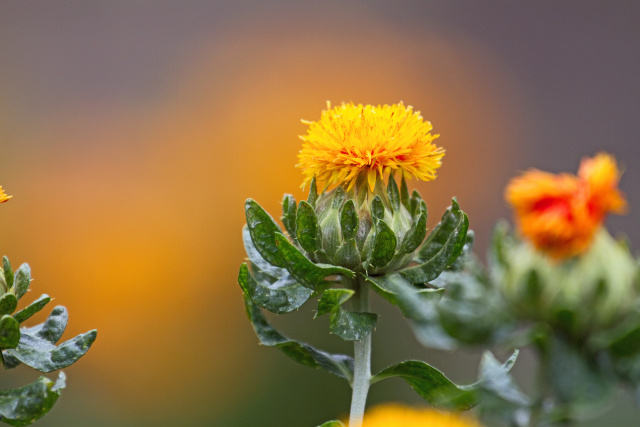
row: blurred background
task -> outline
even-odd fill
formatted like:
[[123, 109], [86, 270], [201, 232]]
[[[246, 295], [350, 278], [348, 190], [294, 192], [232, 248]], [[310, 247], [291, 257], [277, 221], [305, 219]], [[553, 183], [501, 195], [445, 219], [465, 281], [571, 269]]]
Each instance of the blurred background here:
[[[372, 104], [405, 102], [431, 121], [447, 154], [436, 182], [411, 184], [428, 202], [432, 227], [455, 195], [469, 215], [478, 237], [477, 252], [483, 256], [493, 223], [510, 215], [501, 195], [508, 179], [526, 168], [576, 172], [581, 157], [605, 150], [614, 154], [626, 168], [621, 184], [631, 206], [629, 216], [610, 218], [608, 225], [614, 233], [624, 231], [639, 248], [640, 161], [640, 4], [631, 1], [603, 2], [328, 1], [23, 1], [0, 2], [0, 185], [15, 198], [0, 207], [2, 251], [15, 265], [28, 261], [35, 279], [25, 302], [46, 292], [71, 311], [65, 339], [97, 327], [99, 337], [89, 353], [66, 371], [69, 386], [53, 410], [37, 426], [276, 426], [289, 427], [314, 426], [349, 411], [349, 387], [342, 379], [295, 364], [276, 350], [259, 346], [244, 311], [236, 274], [244, 256], [241, 240], [244, 200], [251, 196], [276, 217], [285, 191], [301, 199], [301, 173], [294, 167], [304, 126], [299, 119], [316, 120], [328, 101]], [[374, 300], [381, 315], [374, 337], [374, 371], [408, 357], [426, 359], [460, 382], [474, 381], [479, 356], [473, 351], [448, 354], [419, 347], [398, 311]], [[349, 352], [350, 346], [327, 334], [327, 319], [312, 320], [314, 304], [274, 321], [288, 335], [332, 351]], [[601, 418], [583, 426], [628, 425], [640, 415], [623, 392], [615, 408], [605, 408]], [[419, 398], [403, 381], [394, 380], [372, 388], [370, 403], [392, 400], [419, 403]], [[3, 373], [3, 387], [27, 383], [39, 375], [23, 367]], [[526, 383], [531, 360], [526, 354], [518, 363], [517, 375]]]

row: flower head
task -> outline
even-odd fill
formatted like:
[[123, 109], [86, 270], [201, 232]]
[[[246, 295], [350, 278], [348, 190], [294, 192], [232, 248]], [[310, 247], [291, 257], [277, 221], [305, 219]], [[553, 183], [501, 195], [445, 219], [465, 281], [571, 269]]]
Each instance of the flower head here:
[[388, 404], [376, 407], [366, 413], [364, 418], [363, 427], [420, 427], [424, 426], [435, 427], [481, 427], [480, 424], [471, 418], [455, 413], [438, 411], [433, 409], [423, 408], [416, 408], [395, 404]]
[[6, 195], [3, 189], [2, 190], [2, 186], [0, 186], [0, 203], [3, 203], [7, 201], [11, 198], [14, 196], [12, 196]]
[[533, 243], [535, 247], [556, 259], [567, 258], [584, 253], [590, 246], [594, 236], [608, 212], [623, 213], [626, 207], [626, 201], [617, 187], [620, 175], [614, 158], [601, 152], [594, 157], [582, 159], [578, 175], [562, 174], [557, 175], [537, 170], [531, 170], [512, 180], [507, 187], [505, 197], [515, 210], [516, 220], [521, 233]]
[[402, 103], [391, 105], [375, 106], [349, 103], [333, 108], [328, 104], [327, 109], [322, 112], [320, 120], [313, 122], [302, 121], [308, 124], [309, 128], [306, 135], [300, 137], [304, 142], [298, 157], [299, 161], [298, 167], [302, 168], [305, 177], [303, 185], [307, 184], [314, 178], [328, 186], [335, 184], [345, 184], [349, 190], [354, 184], [358, 176], [365, 175], [371, 191], [373, 192], [377, 178], [399, 169], [406, 177], [414, 177], [427, 181], [435, 179], [436, 169], [440, 167], [444, 150], [431, 142], [439, 136], [430, 134], [432, 127], [430, 122], [424, 121], [419, 112], [414, 112], [410, 106], [406, 108]]

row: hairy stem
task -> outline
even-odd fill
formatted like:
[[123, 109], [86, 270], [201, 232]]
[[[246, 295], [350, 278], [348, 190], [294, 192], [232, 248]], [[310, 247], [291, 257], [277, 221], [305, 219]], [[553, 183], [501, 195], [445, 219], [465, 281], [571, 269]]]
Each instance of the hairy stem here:
[[[371, 376], [370, 361], [371, 363], [371, 333], [359, 341], [354, 341], [354, 377], [352, 385], [352, 398], [349, 423], [349, 427], [361, 427], [364, 414], [367, 396], [370, 384]], [[354, 310], [360, 312], [368, 312], [368, 287], [362, 281], [358, 280], [355, 289], [355, 293], [352, 299]]]

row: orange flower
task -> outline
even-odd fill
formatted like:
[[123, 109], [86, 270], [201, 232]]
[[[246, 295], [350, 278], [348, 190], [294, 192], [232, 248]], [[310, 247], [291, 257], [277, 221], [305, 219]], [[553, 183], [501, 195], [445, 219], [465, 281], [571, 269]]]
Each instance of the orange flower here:
[[627, 205], [624, 197], [617, 187], [620, 175], [614, 157], [600, 152], [596, 157], [583, 159], [577, 176], [569, 174], [561, 174], [557, 175], [537, 170], [531, 170], [512, 180], [507, 187], [505, 197], [515, 210], [516, 220], [520, 232], [540, 250], [545, 252], [555, 259], [563, 259], [581, 254], [589, 248], [595, 233], [601, 226], [607, 212], [624, 213]]
[[417, 427], [421, 426], [438, 427], [483, 427], [476, 421], [470, 417], [456, 413], [439, 411], [434, 409], [426, 408], [417, 408], [396, 404], [387, 404], [375, 407], [366, 413], [363, 422], [363, 427]]
[[4, 189], [3, 191], [2, 186], [0, 186], [0, 203], [3, 203], [7, 201], [11, 198], [14, 196], [9, 196], [5, 194]]

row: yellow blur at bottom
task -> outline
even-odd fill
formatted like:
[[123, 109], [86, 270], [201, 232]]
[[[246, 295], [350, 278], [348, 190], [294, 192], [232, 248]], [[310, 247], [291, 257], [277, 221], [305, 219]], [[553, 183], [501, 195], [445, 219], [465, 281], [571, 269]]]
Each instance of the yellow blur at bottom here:
[[420, 408], [405, 406], [398, 404], [386, 404], [373, 408], [366, 413], [364, 418], [363, 427], [421, 427], [425, 426], [434, 427], [481, 427], [483, 426], [469, 416], [457, 413], [440, 411], [429, 408]]

